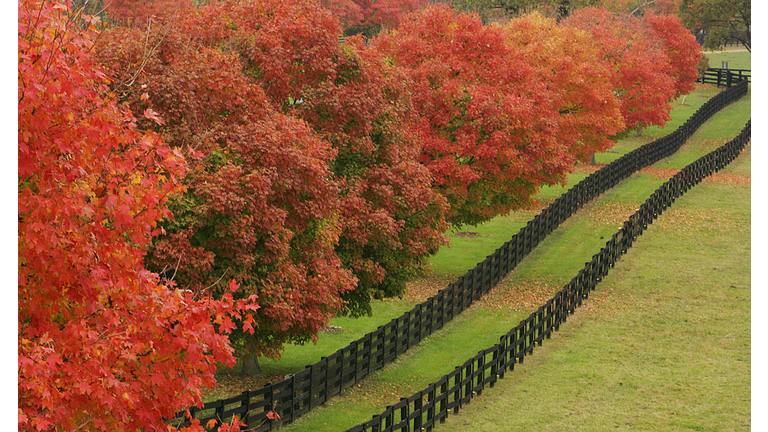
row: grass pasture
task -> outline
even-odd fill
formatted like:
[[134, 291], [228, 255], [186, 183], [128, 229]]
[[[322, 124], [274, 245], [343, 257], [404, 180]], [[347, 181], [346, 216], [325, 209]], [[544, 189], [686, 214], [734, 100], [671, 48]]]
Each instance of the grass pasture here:
[[[724, 177], [705, 181], [680, 199], [663, 215], [645, 233], [569, 322], [524, 364], [439, 428], [446, 431], [549, 430], [680, 430], [721, 431], [750, 430], [750, 186], [723, 181]], [[749, 166], [749, 154], [742, 156], [722, 173], [735, 176]]]
[[[659, 430], [742, 430], [750, 428], [750, 181], [749, 150], [722, 172], [688, 192], [654, 223], [571, 319], [525, 363], [437, 430], [595, 430], [618, 429]], [[337, 431], [349, 428], [436, 380], [481, 349], [494, 344], [500, 336], [563, 286], [655, 189], [677, 170], [736, 135], [750, 116], [749, 95], [710, 120], [679, 153], [631, 177], [584, 208], [538, 246], [495, 290], [444, 328], [388, 366], [284, 429], [288, 431]], [[453, 244], [434, 257], [432, 278], [447, 281], [467, 270], [514, 234], [536, 212], [532, 211], [505, 216], [471, 229], [473, 236], [451, 233]], [[614, 150], [619, 155], [666, 132], [649, 129], [643, 136], [619, 143]], [[673, 118], [687, 118], [700, 103], [692, 93], [680, 111], [676, 102]], [[539, 197], [544, 204], [564, 191], [563, 187], [543, 188]], [[408, 295], [406, 308], [433, 292], [429, 289]], [[590, 167], [584, 166], [573, 172], [569, 186], [585, 176]], [[445, 284], [426, 284], [437, 289]]]
[[706, 53], [705, 54], [709, 59], [709, 64], [711, 68], [721, 68], [723, 61], [728, 61], [728, 69], [742, 69], [751, 70], [751, 53], [745, 50], [731, 50], [725, 51], [718, 51]]

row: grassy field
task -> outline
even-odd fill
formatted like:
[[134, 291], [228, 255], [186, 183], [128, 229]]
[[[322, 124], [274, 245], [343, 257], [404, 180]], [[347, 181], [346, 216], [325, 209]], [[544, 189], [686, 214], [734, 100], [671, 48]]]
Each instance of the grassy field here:
[[709, 59], [709, 64], [711, 68], [720, 68], [722, 65], [722, 61], [728, 61], [728, 69], [744, 69], [751, 70], [751, 52], [745, 51], [721, 52], [716, 52], [704, 53]]
[[[599, 425], [623, 428], [662, 429], [700, 425], [706, 429], [711, 420], [729, 430], [749, 426], [749, 185], [749, 156], [743, 157], [718, 182], [706, 183], [690, 193], [688, 206], [683, 198], [639, 241], [635, 259], [632, 251], [599, 288], [598, 293], [555, 338], [492, 392], [487, 392], [465, 412], [450, 420], [446, 427], [455, 429], [517, 430], [563, 428], [572, 416], [584, 429], [593, 430]], [[543, 242], [499, 287], [437, 334], [364, 382], [289, 426], [285, 430], [342, 430], [369, 418], [387, 405], [427, 385], [490, 344], [570, 279], [650, 193], [670, 176], [670, 170], [680, 168], [736, 134], [750, 116], [748, 97], [711, 120], [679, 154], [631, 178], [586, 207]], [[534, 211], [517, 213], [474, 228], [474, 238], [452, 233], [453, 245], [434, 257], [432, 279], [449, 278], [467, 270], [516, 232]], [[607, 157], [618, 155], [669, 131], [649, 129], [644, 137], [623, 141]], [[675, 105], [675, 121], [685, 118], [702, 102], [689, 95], [684, 106]], [[406, 302], [405, 308], [443, 286], [428, 283], [426, 288], [397, 303]], [[543, 367], [559, 355], [572, 375], [558, 375], [558, 366]], [[636, 407], [619, 425], [589, 414], [612, 417]], [[545, 202], [563, 192], [560, 187], [542, 189], [540, 199]], [[616, 383], [614, 373], [595, 371], [604, 364], [627, 375]], [[617, 391], [624, 391], [624, 403], [614, 408], [608, 403]], [[742, 236], [730, 249], [718, 246], [734, 233]], [[573, 174], [569, 185], [586, 175], [584, 166]], [[507, 428], [508, 416], [522, 419], [518, 426]], [[715, 402], [728, 395], [728, 408], [717, 408]], [[563, 403], [558, 400], [561, 391], [576, 398]], [[582, 397], [596, 401], [582, 411]], [[547, 418], [553, 411], [566, 413], [557, 420]], [[654, 386], [664, 389], [664, 397], [654, 395]], [[677, 415], [684, 405], [692, 409], [685, 415]], [[570, 337], [583, 339], [582, 345], [570, 343]], [[703, 373], [702, 383], [689, 383]], [[341, 345], [357, 337], [348, 334]], [[713, 363], [713, 358], [726, 362], [725, 366]], [[654, 419], [650, 424], [640, 421], [646, 417]], [[649, 244], [644, 256], [640, 246]], [[673, 291], [684, 284], [687, 291]], [[722, 370], [733, 372], [722, 378]], [[682, 334], [683, 342], [672, 340]], [[323, 335], [321, 345], [329, 340]]]
[[750, 430], [750, 184], [726, 181], [733, 176], [748, 175], [751, 155], [745, 154], [713, 181], [706, 181], [681, 198], [640, 239], [568, 324], [519, 368], [438, 429], [447, 431], [548, 430]]

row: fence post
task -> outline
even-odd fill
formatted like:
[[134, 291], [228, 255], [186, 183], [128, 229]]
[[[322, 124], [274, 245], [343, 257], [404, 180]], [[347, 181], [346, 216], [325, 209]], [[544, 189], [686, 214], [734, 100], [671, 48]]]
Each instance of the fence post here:
[[414, 405], [413, 412], [415, 416], [413, 420], [414, 420], [413, 427], [413, 431], [421, 431], [422, 420], [423, 392], [420, 391], [418, 394], [418, 398], [414, 401]]
[[405, 425], [404, 432], [410, 432], [411, 428], [410, 427], [410, 409], [409, 404], [407, 398], [400, 398], [401, 402], [405, 401], [405, 405], [401, 409], [401, 421], [405, 421]]

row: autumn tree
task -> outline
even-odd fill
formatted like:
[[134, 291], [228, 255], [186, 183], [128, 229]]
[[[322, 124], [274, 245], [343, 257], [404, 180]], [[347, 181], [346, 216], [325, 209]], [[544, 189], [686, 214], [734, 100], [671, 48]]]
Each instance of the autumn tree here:
[[658, 15], [651, 13], [645, 15], [644, 22], [651, 34], [661, 41], [664, 47], [672, 69], [671, 73], [675, 87], [675, 98], [687, 94], [694, 90], [695, 82], [699, 75], [696, 68], [702, 56], [702, 49], [691, 32], [682, 26], [681, 18], [670, 15]]
[[191, 162], [191, 170], [183, 179], [187, 192], [168, 203], [173, 216], [149, 251], [148, 266], [196, 293], [224, 294], [226, 286], [219, 281], [235, 278], [243, 288], [244, 295], [258, 294], [261, 307], [253, 316], [257, 325], [253, 335], [236, 332], [238, 353], [249, 358], [255, 368], [256, 355], [276, 355], [285, 342], [300, 343], [317, 338], [318, 331], [343, 308], [341, 294], [354, 288], [354, 281], [335, 253], [340, 229], [338, 210], [338, 187], [328, 167], [336, 153], [329, 143], [319, 140], [305, 122], [275, 111], [261, 87], [248, 77], [237, 53], [200, 42], [210, 35], [195, 25], [197, 14], [190, 14], [175, 22], [173, 30], [113, 29], [100, 47], [100, 58], [136, 113], [150, 109], [163, 115], [165, 125], [147, 123], [143, 126], [156, 130], [172, 147], [184, 152]]
[[609, 137], [622, 132], [625, 128], [619, 100], [614, 93], [610, 65], [602, 60], [599, 50], [588, 32], [571, 27], [558, 25], [554, 19], [544, 17], [540, 14], [536, 13], [510, 20], [506, 27], [510, 43], [524, 53], [527, 64], [534, 67], [537, 75], [552, 92], [551, 98], [560, 115], [556, 135], [557, 140], [567, 145], [570, 153], [583, 162], [591, 154], [608, 150], [614, 143]]
[[[346, 312], [354, 316], [370, 312], [370, 298], [392, 297], [403, 293], [405, 281], [421, 268], [425, 258], [435, 252], [443, 240], [445, 200], [431, 188], [431, 174], [419, 163], [420, 143], [409, 131], [414, 118], [409, 82], [403, 71], [387, 63], [380, 53], [368, 46], [359, 38], [351, 38], [341, 46], [338, 42], [338, 23], [317, 1], [290, 2], [274, 1], [240, 1], [216, 4], [200, 10], [194, 19], [195, 34], [202, 43], [224, 47], [239, 54], [245, 73], [265, 90], [275, 108], [308, 122], [318, 136], [332, 144], [338, 155], [330, 166], [339, 187], [339, 222], [341, 228], [337, 253], [347, 269], [353, 271], [357, 281], [356, 289], [344, 295]], [[280, 17], [301, 16], [300, 20], [285, 21]]]
[[432, 187], [432, 177], [428, 169], [420, 163], [421, 143], [409, 130], [415, 119], [408, 78], [403, 71], [387, 63], [379, 52], [365, 44], [361, 37], [348, 38], [336, 58], [336, 78], [318, 82], [301, 93], [304, 103], [292, 106], [291, 112], [309, 122], [320, 136], [332, 143], [339, 153], [332, 167], [340, 185], [341, 206], [340, 211], [342, 229], [337, 250], [346, 267], [352, 270], [358, 280], [356, 289], [344, 296], [348, 312], [354, 316], [370, 312], [370, 299], [399, 296], [404, 293], [405, 283], [422, 269], [426, 257], [435, 253], [445, 241], [442, 233], [447, 227], [445, 223], [445, 200]]
[[19, 222], [18, 313], [18, 430], [168, 430], [163, 418], [171, 417], [175, 411], [200, 403], [203, 386], [213, 387], [216, 362], [233, 365], [234, 358], [227, 334], [242, 320], [245, 329], [252, 329], [255, 297], [235, 301], [236, 282], [227, 283], [229, 293], [217, 299], [162, 284], [158, 275], [145, 269], [142, 262], [153, 235], [162, 233], [161, 220], [169, 215], [167, 203], [181, 192], [186, 165], [180, 153], [164, 145], [158, 134], [140, 131], [137, 122], [162, 122], [155, 112], [146, 110], [135, 117], [116, 101], [116, 96], [108, 91], [108, 79], [92, 58], [94, 29], [80, 30], [94, 21], [60, 2], [23, 0], [18, 5], [19, 26], [18, 99], [18, 218]]
[[592, 8], [585, 8], [576, 11], [562, 24], [591, 32], [594, 43], [601, 53], [601, 58], [613, 72], [611, 80], [620, 99], [622, 115], [628, 128], [641, 128], [653, 125], [664, 125], [669, 118], [671, 103], [676, 93], [675, 71], [670, 62], [664, 43], [653, 35], [640, 18], [614, 14], [604, 9]]
[[560, 117], [550, 89], [536, 77], [535, 71], [528, 63], [523, 52], [510, 43], [503, 28], [495, 25], [483, 26], [476, 14], [458, 14], [443, 5], [412, 14], [396, 29], [381, 34], [371, 43], [386, 54], [390, 62], [407, 69], [414, 82], [414, 107], [420, 118], [417, 131], [423, 144], [421, 160], [434, 175], [434, 186], [450, 203], [449, 220], [453, 225], [475, 224], [511, 210], [529, 205], [539, 185], [559, 183], [574, 159], [567, 144], [556, 139]]
[[711, 50], [720, 49], [726, 44], [735, 41], [751, 52], [751, 0], [681, 0], [680, 13], [686, 27], [692, 29], [700, 29], [706, 31], [706, 36], [704, 42], [704, 47]]

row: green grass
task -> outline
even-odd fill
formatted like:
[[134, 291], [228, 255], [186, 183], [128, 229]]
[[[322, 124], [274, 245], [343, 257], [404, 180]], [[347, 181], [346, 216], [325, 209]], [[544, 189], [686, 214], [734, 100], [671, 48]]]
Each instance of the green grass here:
[[[535, 282], [531, 296], [547, 298], [566, 283], [600, 248], [623, 220], [665, 180], [648, 174], [637, 174], [589, 205], [549, 237], [521, 263], [513, 274], [494, 290], [489, 300], [475, 305], [441, 331], [430, 337], [389, 366], [367, 378], [356, 387], [288, 426], [285, 430], [343, 430], [367, 419], [401, 397], [407, 396], [447, 373], [480, 350], [495, 343], [499, 336], [514, 326], [536, 306], [526, 303], [504, 303]], [[644, 394], [636, 394], [633, 402], [631, 390], [640, 386], [644, 372], [640, 369], [626, 385], [603, 381], [591, 369], [591, 363], [596, 356], [613, 355], [615, 350], [623, 351], [625, 357], [649, 358], [662, 365], [675, 361], [678, 357], [655, 343], [655, 336], [646, 342], [647, 334], [640, 335], [641, 342], [634, 342], [635, 335], [615, 336], [609, 334], [592, 344], [585, 342], [586, 348], [567, 345], [566, 359], [575, 376], [571, 381], [563, 381], [557, 375], [557, 367], [552, 367], [552, 374], [533, 384], [529, 390], [498, 398], [498, 411], [461, 415], [454, 430], [473, 430], [488, 422], [488, 430], [511, 430], [500, 426], [512, 406], [522, 412], [532, 411], [527, 416], [532, 423], [520, 423], [520, 430], [539, 430], [548, 420], [535, 421], [541, 405], [538, 401], [547, 399], [536, 388], [550, 389], [541, 391], [550, 395], [545, 405], [553, 407], [563, 406], [557, 401], [557, 390], [561, 385], [574, 390], [577, 399], [565, 405], [575, 407], [582, 403], [577, 398], [590, 387], [598, 386], [605, 395], [623, 388], [629, 396], [626, 405], [642, 404]], [[511, 236], [532, 214], [498, 218], [472, 229], [479, 233], [477, 237], [455, 239], [463, 243], [440, 252], [433, 262], [436, 273], [448, 272], [449, 264], [470, 267], [483, 258]], [[648, 259], [671, 264], [663, 266], [664, 274], [644, 271], [641, 266], [631, 271], [621, 262], [612, 274], [630, 274], [647, 279], [647, 288], [665, 294], [667, 290], [660, 288], [678, 282], [665, 283], [668, 272], [691, 280], [698, 268], [707, 280], [718, 280], [712, 276], [721, 272], [708, 270], [709, 261], [702, 268], [688, 266], [690, 245], [670, 247], [665, 253], [677, 252], [678, 258], [658, 260], [658, 254], [651, 252]], [[706, 151], [707, 142], [703, 137], [717, 134], [713, 130], [724, 130], [717, 120], [703, 127], [693, 140], [705, 143], [697, 154], [694, 148], [689, 149], [689, 163]], [[673, 323], [671, 335], [688, 328], [678, 329], [682, 324], [663, 315], [656, 316], [654, 312], [669, 309], [659, 301], [652, 304], [651, 322], [659, 325]], [[634, 300], [633, 294], [621, 294], [613, 305], [591, 299], [587, 304], [606, 304], [605, 309], [627, 311]], [[743, 111], [744, 106], [735, 105], [722, 115], [731, 122], [739, 120], [739, 130], [750, 113], [735, 114], [730, 111]], [[686, 310], [708, 302], [708, 298], [697, 295], [695, 303], [678, 294]], [[728, 206], [729, 190], [724, 190], [719, 200], [708, 196], [707, 205]], [[668, 413], [656, 413], [654, 404], [649, 402], [646, 411], [653, 417], [661, 416], [662, 423], [670, 418]], [[675, 244], [678, 231], [660, 236], [670, 244]], [[742, 196], [746, 201], [746, 216], [742, 210], [740, 218], [746, 217], [748, 227], [749, 192]], [[647, 382], [657, 384], [669, 378], [663, 375], [653, 377]], [[601, 292], [623, 292], [623, 287], [600, 288]], [[635, 347], [647, 345], [654, 347], [638, 355]], [[728, 232], [729, 223], [708, 228]], [[628, 408], [624, 405], [620, 410], [608, 409], [606, 415], [615, 415]], [[524, 404], [514, 401], [527, 400], [527, 393], [538, 399]], [[733, 271], [743, 276], [749, 274], [747, 259], [747, 272], [740, 267]], [[575, 335], [580, 327], [569, 320], [565, 327], [572, 326]], [[715, 245], [710, 240], [694, 237], [701, 244]], [[689, 347], [686, 356], [697, 357], [696, 350]], [[702, 366], [700, 361], [695, 369], [685, 373], [698, 374]], [[637, 312], [635, 322], [643, 322], [643, 312]], [[469, 407], [484, 406], [486, 402], [475, 402]], [[741, 319], [746, 322], [748, 336], [749, 323], [742, 312]], [[698, 401], [683, 398], [684, 403], [692, 404]], [[749, 352], [739, 354], [743, 360], [749, 356]], [[625, 346], [611, 347], [618, 342], [625, 342]], [[663, 161], [657, 167], [673, 166]], [[741, 162], [742, 170], [750, 164]], [[529, 368], [528, 362], [518, 370]], [[568, 429], [562, 422], [557, 427]], [[690, 423], [696, 416], [684, 420]], [[542, 192], [553, 193], [555, 188]], [[546, 357], [538, 354], [533, 359]], [[653, 349], [662, 350], [656, 355]], [[578, 318], [587, 313], [577, 313]], [[735, 207], [731, 212], [740, 213]], [[743, 418], [737, 411], [736, 417]], [[674, 399], [680, 399], [680, 393]]]
[[746, 51], [739, 51], [735, 52], [720, 52], [704, 53], [709, 59], [709, 64], [711, 68], [721, 68], [722, 64], [722, 61], [728, 61], [728, 69], [742, 69], [751, 70], [751, 53]]
[[[648, 229], [585, 304], [558, 333], [521, 366], [438, 429], [448, 431], [547, 430], [750, 430], [750, 188], [726, 186], [704, 182], [676, 201], [672, 208]], [[736, 168], [749, 165], [749, 155], [736, 160]]]
[[398, 401], [400, 397], [405, 397], [439, 379], [455, 365], [460, 364], [483, 348], [498, 342], [498, 335], [506, 332], [511, 327], [510, 323], [517, 323], [527, 315], [525, 312], [503, 309], [470, 308], [437, 333], [428, 338], [428, 343], [423, 342], [402, 355], [390, 365], [371, 375], [354, 387], [345, 391], [342, 395], [331, 400], [296, 422], [282, 428], [287, 431], [317, 430], [324, 431], [336, 431], [343, 430], [369, 419], [371, 415], [383, 409], [385, 405]]

